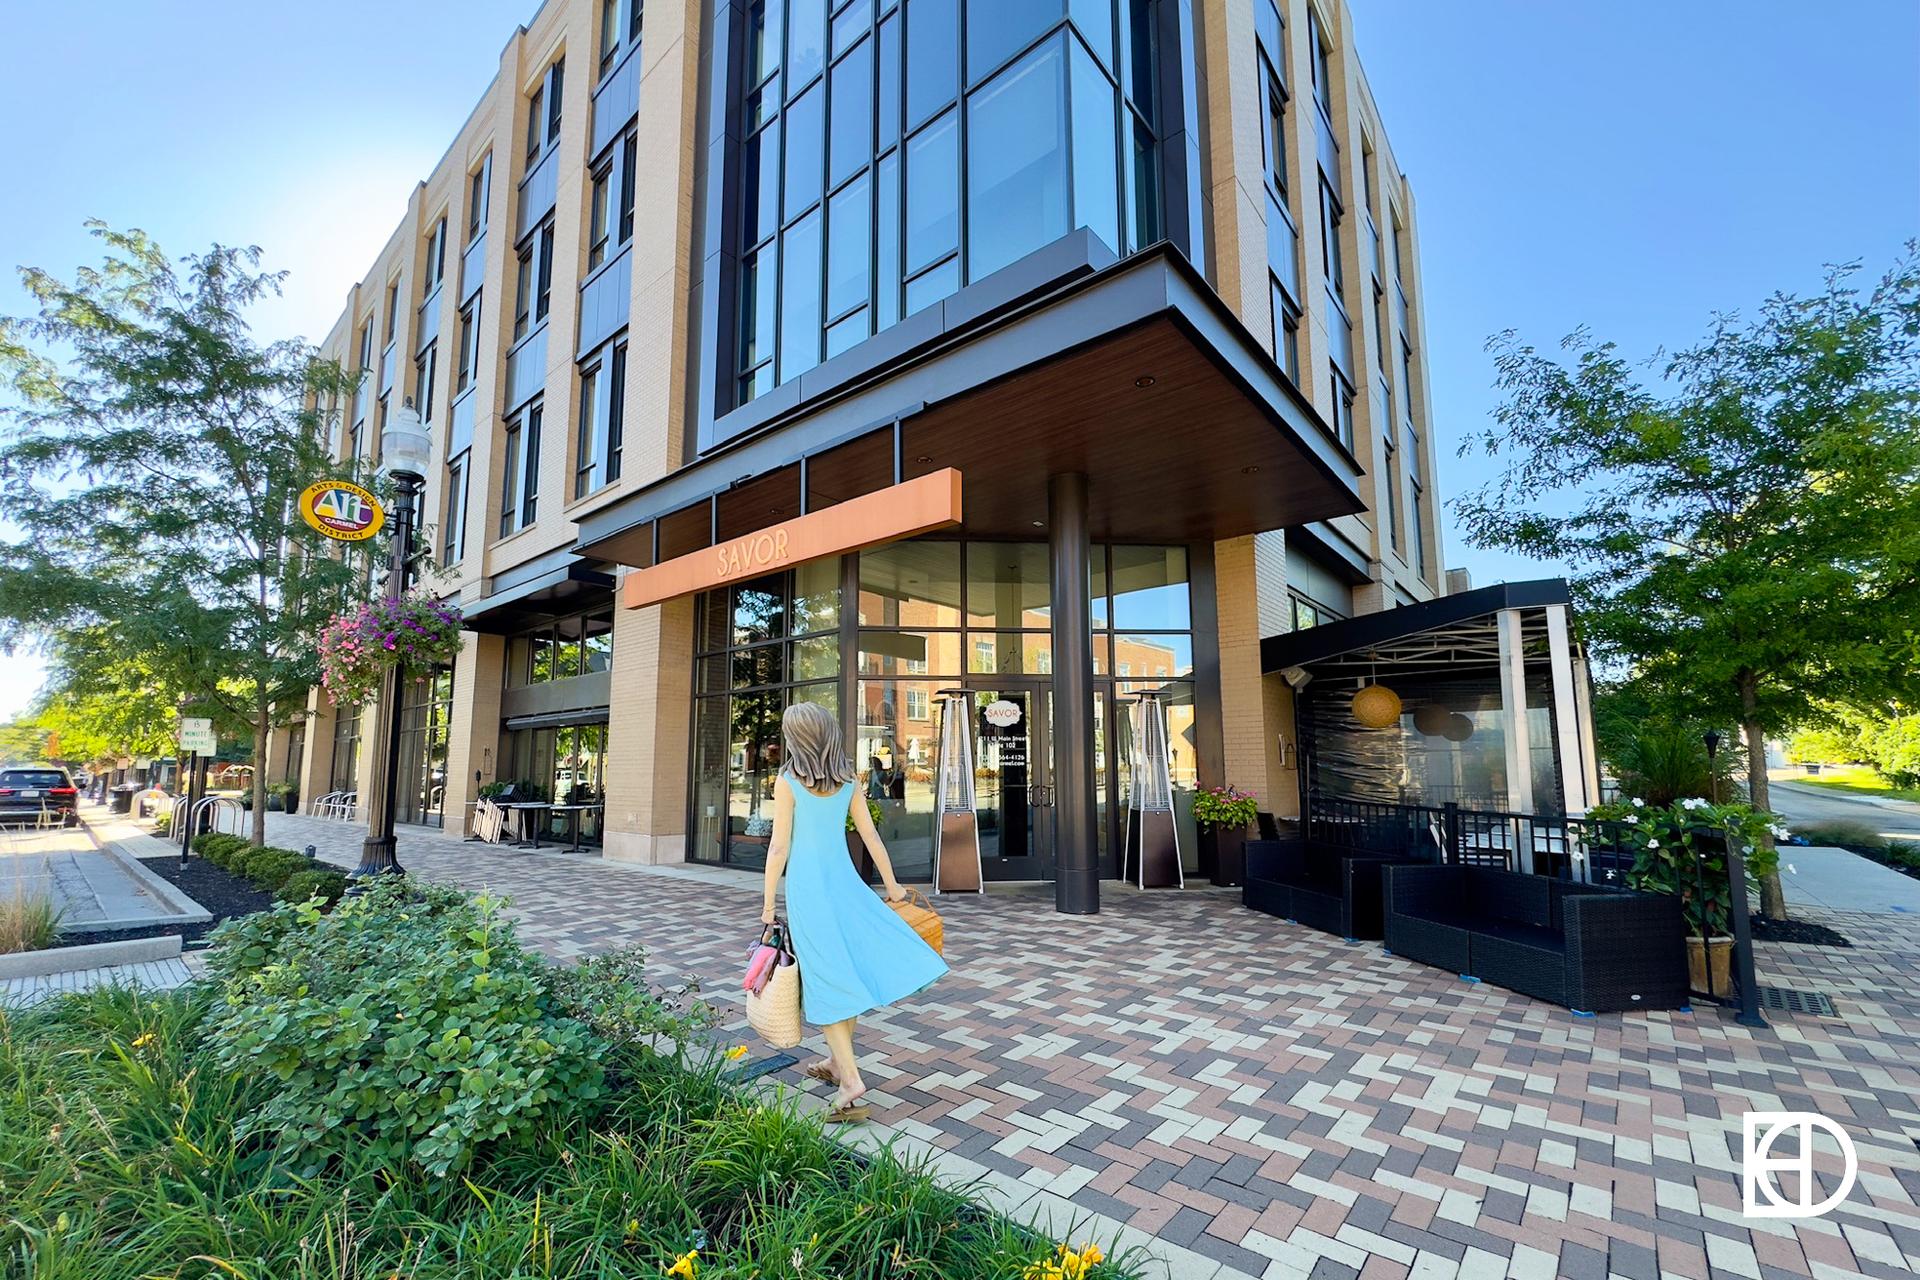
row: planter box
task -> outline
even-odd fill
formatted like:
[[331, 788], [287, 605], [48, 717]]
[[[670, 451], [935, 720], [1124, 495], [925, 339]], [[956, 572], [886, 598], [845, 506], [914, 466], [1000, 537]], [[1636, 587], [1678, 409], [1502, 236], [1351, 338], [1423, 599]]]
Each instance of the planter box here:
[[1238, 887], [1245, 881], [1245, 850], [1247, 838], [1245, 829], [1210, 828], [1200, 832], [1200, 858], [1202, 870], [1209, 875], [1213, 886]]

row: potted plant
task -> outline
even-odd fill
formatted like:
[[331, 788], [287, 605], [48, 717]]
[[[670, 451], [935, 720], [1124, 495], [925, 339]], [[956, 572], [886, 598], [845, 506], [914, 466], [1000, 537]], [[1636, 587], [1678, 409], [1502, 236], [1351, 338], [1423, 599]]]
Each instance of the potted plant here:
[[1593, 808], [1587, 817], [1620, 825], [1626, 845], [1634, 850], [1635, 862], [1627, 877], [1630, 888], [1679, 897], [1688, 937], [1690, 986], [1695, 990], [1718, 996], [1731, 992], [1731, 895], [1726, 858], [1733, 849], [1745, 858], [1749, 884], [1778, 866], [1778, 852], [1763, 845], [1762, 835], [1787, 836], [1771, 816], [1743, 802], [1716, 804], [1701, 798], [1682, 798], [1667, 806], [1651, 805], [1638, 799]]
[[[871, 879], [874, 868], [871, 859], [855, 826], [850, 809], [845, 821], [846, 840], [849, 854], [863, 878]], [[883, 809], [877, 800], [867, 796], [865, 801], [871, 821], [877, 826], [882, 817]]]
[[290, 779], [268, 784], [268, 811], [278, 811], [290, 813], [298, 813], [298, 783]]
[[1244, 878], [1246, 828], [1255, 821], [1257, 810], [1255, 794], [1229, 785], [1219, 787], [1203, 787], [1195, 792], [1192, 809], [1193, 817], [1201, 836], [1203, 863], [1210, 863], [1212, 881], [1215, 885], [1232, 886], [1241, 884]]

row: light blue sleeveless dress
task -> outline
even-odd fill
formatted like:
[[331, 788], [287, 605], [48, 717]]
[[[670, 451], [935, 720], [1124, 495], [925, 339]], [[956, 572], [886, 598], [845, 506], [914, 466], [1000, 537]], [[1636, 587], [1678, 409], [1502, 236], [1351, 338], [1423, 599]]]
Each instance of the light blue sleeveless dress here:
[[787, 913], [801, 976], [803, 1014], [809, 1023], [820, 1026], [857, 1016], [922, 991], [948, 971], [942, 958], [864, 882], [850, 857], [844, 832], [854, 783], [850, 781], [831, 795], [817, 796], [789, 776], [795, 806], [785, 890]]

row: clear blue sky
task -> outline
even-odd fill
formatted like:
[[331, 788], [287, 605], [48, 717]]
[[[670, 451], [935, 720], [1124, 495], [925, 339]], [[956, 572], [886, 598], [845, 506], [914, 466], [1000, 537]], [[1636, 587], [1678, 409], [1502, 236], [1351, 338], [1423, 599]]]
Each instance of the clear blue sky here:
[[[1353, 0], [1359, 46], [1396, 153], [1416, 186], [1421, 221], [1429, 350], [1443, 495], [1477, 482], [1479, 468], [1452, 455], [1457, 440], [1483, 423], [1492, 400], [1485, 336], [1510, 326], [1545, 346], [1582, 322], [1636, 354], [1692, 340], [1714, 310], [1749, 306], [1774, 288], [1812, 288], [1823, 263], [1861, 257], [1878, 268], [1920, 227], [1920, 6], [1909, 0], [1851, 0], [1818, 9], [1782, 0]], [[536, 0], [343, 0], [323, 6], [240, 2], [53, 4], [0, 0], [0, 107], [15, 186], [0, 203], [0, 267], [29, 262], [63, 272], [94, 255], [80, 225], [88, 216], [145, 228], [176, 254], [216, 241], [259, 243], [291, 276], [287, 297], [259, 316], [269, 330], [318, 338], [489, 81], [509, 32], [533, 13]], [[1445, 562], [1471, 566], [1478, 581], [1541, 575], [1542, 567], [1471, 552], [1449, 532]], [[0, 716], [23, 706], [40, 678], [32, 660], [0, 662]], [[23, 312], [26, 300], [10, 273], [0, 280], [0, 315]]]

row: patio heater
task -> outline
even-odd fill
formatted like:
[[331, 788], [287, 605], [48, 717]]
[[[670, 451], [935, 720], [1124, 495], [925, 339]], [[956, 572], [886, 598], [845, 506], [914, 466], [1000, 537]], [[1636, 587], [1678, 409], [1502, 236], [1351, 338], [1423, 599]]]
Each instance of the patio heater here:
[[971, 724], [972, 697], [968, 690], [959, 688], [939, 690], [940, 714], [939, 754], [935, 776], [935, 807], [938, 815], [933, 858], [933, 879], [936, 892], [984, 892], [976, 806], [976, 792], [972, 753], [973, 739]]
[[1166, 719], [1162, 690], [1142, 690], [1133, 697], [1133, 744], [1124, 877], [1133, 879], [1140, 889], [1185, 886], [1173, 805]]

